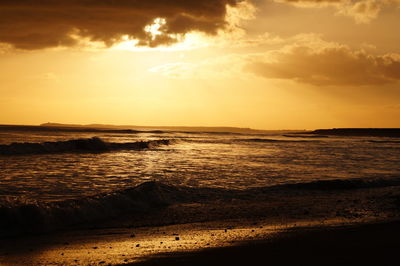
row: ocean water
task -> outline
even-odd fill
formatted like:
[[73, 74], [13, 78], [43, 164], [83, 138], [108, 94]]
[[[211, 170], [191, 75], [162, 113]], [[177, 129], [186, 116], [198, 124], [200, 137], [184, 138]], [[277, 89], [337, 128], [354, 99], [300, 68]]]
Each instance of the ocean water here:
[[[26, 203], [55, 202], [101, 195], [131, 188], [149, 181], [158, 181], [167, 185], [200, 188], [246, 189], [295, 183], [307, 183], [323, 180], [372, 179], [370, 178], [391, 179], [400, 177], [400, 143], [398, 139], [366, 137], [344, 137], [274, 134], [255, 135], [212, 133], [147, 132], [135, 133], [101, 133], [0, 131], [0, 201], [4, 205], [14, 201]], [[83, 139], [78, 147], [69, 140]]]

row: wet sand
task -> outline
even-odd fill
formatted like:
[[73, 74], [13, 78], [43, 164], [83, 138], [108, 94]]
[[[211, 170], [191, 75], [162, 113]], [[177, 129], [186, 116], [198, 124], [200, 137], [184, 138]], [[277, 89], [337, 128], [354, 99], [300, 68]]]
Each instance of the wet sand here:
[[258, 265], [260, 261], [274, 263], [271, 265], [395, 265], [389, 263], [400, 249], [399, 234], [400, 193], [399, 186], [391, 186], [361, 188], [355, 189], [318, 187], [314, 188], [274, 188], [241, 195], [236, 193], [234, 198], [225, 196], [210, 196], [203, 200], [173, 204], [162, 209], [106, 221], [46, 234], [4, 238], [0, 240], [0, 265], [109, 265], [138, 263], [142, 265], [230, 265], [241, 264]]
[[333, 227], [313, 227], [291, 228], [267, 238], [251, 241], [246, 241], [230, 247], [213, 248], [195, 252], [166, 253], [148, 257], [142, 262], [129, 264], [139, 266], [162, 265], [244, 265], [303, 265], [307, 266], [334, 265], [382, 265], [398, 265], [398, 253], [400, 249], [400, 221], [388, 223], [369, 224]]

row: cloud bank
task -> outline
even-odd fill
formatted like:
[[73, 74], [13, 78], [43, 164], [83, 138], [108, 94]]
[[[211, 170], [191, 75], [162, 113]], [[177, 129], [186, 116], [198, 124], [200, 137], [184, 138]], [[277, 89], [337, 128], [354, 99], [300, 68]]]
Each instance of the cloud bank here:
[[322, 41], [314, 36], [310, 36], [314, 39], [307, 42], [306, 38], [295, 44], [289, 45], [279, 50], [269, 52], [263, 55], [253, 56], [250, 63], [245, 67], [249, 71], [264, 78], [279, 79], [283, 79], [320, 86], [328, 86], [332, 85], [341, 86], [356, 86], [383, 85], [400, 81], [400, 55], [396, 54], [376, 55], [367, 53], [363, 50], [353, 50], [344, 45]]
[[[16, 48], [30, 50], [61, 46], [76, 46], [79, 38], [85, 38], [94, 41], [102, 42], [108, 46], [120, 41], [123, 36], [138, 40], [140, 45], [153, 47], [164, 44], [170, 44], [175, 42], [183, 35], [188, 32], [197, 31], [209, 34], [216, 34], [220, 29], [224, 29], [227, 25], [226, 18], [227, 6], [235, 7], [241, 0], [203, 0], [199, 1], [179, 0], [17, 0], [0, 0], [0, 43], [10, 44]], [[157, 36], [151, 33], [146, 26], [151, 25], [158, 18], [163, 18], [163, 23], [157, 27]]]
[[277, 2], [291, 4], [301, 7], [310, 8], [332, 6], [337, 9], [337, 14], [346, 16], [351, 17], [358, 23], [369, 23], [373, 20], [376, 19], [383, 8], [390, 5], [400, 7], [400, 0], [274, 0]]
[[[287, 38], [271, 35], [263, 35], [263, 40], [256, 39], [251, 43], [259, 45], [264, 44], [271, 48], [265, 52], [252, 52], [250, 45], [245, 47], [247, 53], [232, 53], [195, 63], [183, 62], [173, 62], [149, 69], [150, 72], [157, 73], [173, 79], [230, 79], [235, 78], [252, 79], [256, 75], [261, 78], [282, 80], [317, 86], [334, 86], [338, 87], [347, 86], [353, 87], [362, 86], [378, 86], [390, 84], [400, 84], [400, 54], [377, 54], [375, 50], [369, 51], [359, 48], [350, 48], [349, 46], [334, 42], [329, 42], [322, 39], [320, 35], [314, 34], [300, 34]], [[277, 43], [281, 48], [275, 48]]]

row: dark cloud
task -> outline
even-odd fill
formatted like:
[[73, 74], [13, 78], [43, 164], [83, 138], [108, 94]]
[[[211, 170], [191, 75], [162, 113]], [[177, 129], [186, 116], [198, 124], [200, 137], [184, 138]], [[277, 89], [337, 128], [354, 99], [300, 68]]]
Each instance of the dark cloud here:
[[269, 55], [270, 59], [255, 60], [247, 66], [247, 69], [256, 74], [266, 78], [283, 79], [287, 79], [319, 86], [336, 85], [352, 86], [375, 85], [381, 85], [400, 81], [400, 55], [387, 55], [381, 56], [368, 54], [363, 51], [353, 51], [344, 46], [330, 47], [321, 48], [317, 49], [305, 46], [294, 46], [289, 49], [283, 50]]
[[309, 3], [307, 2], [312, 3], [334, 3], [343, 2], [346, 0], [277, 0], [275, 1], [281, 2], [298, 3]]
[[400, 4], [400, 0], [274, 0], [278, 2], [291, 4], [298, 5], [305, 7], [320, 7], [325, 5], [335, 6], [337, 10], [337, 14], [346, 16], [351, 17], [358, 23], [368, 23], [377, 18], [382, 8], [391, 4], [398, 5]]
[[[88, 38], [93, 41], [100, 41], [108, 45], [115, 43], [124, 35], [128, 35], [132, 38], [138, 39], [141, 45], [156, 46], [160, 44], [168, 44], [175, 41], [173, 34], [184, 34], [191, 31], [199, 31], [210, 34], [214, 34], [226, 26], [225, 18], [227, 5], [234, 6], [242, 0], [106, 0], [0, 0], [0, 43], [7, 43], [21, 49], [40, 49], [48, 47], [65, 46], [73, 46], [78, 41], [70, 35], [76, 35]], [[154, 38], [144, 30], [145, 26], [153, 23], [155, 18], [164, 18], [167, 23], [160, 28], [162, 34]]]
[[299, 5], [308, 4], [313, 4], [311, 5], [317, 4], [315, 5], [322, 4], [334, 4], [346, 2], [346, 1], [349, 2], [348, 0], [273, 0], [276, 2], [286, 3], [295, 4], [301, 4]]

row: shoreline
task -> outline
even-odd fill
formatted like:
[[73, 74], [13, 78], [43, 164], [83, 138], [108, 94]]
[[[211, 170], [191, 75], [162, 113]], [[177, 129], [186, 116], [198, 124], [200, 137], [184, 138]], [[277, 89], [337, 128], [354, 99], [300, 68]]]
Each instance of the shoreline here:
[[[285, 248], [292, 245], [303, 246], [294, 238], [298, 233], [310, 243], [319, 242], [322, 246], [325, 233], [329, 235], [335, 245], [352, 235], [352, 231], [360, 232], [358, 242], [364, 245], [358, 249], [374, 246], [379, 239], [379, 230], [384, 232], [383, 236], [395, 244], [400, 237], [393, 239], [390, 230], [396, 230], [400, 224], [400, 193], [398, 184], [385, 184], [381, 187], [373, 183], [369, 186], [363, 186], [359, 188], [338, 186], [328, 187], [322, 185], [307, 187], [282, 187], [270, 189], [251, 190], [251, 193], [222, 195], [219, 190], [213, 194], [209, 191], [201, 197], [195, 197], [195, 201], [178, 201], [163, 208], [140, 213], [133, 213], [64, 230], [27, 236], [0, 238], [0, 264], [13, 265], [113, 265], [139, 263], [145, 265], [176, 265], [174, 261], [182, 260], [182, 256], [191, 261], [189, 265], [202, 262], [209, 257], [208, 252], [215, 252], [216, 256], [224, 257], [239, 254], [256, 257], [258, 253], [252, 254], [252, 247], [259, 251], [258, 259], [274, 245], [269, 242], [277, 240], [283, 248], [276, 254], [296, 252], [294, 247]], [[308, 232], [322, 232], [320, 236], [311, 239], [307, 238]], [[148, 192], [158, 190], [163, 188], [153, 184]], [[342, 233], [342, 238], [336, 238], [336, 234], [330, 234], [331, 230]], [[174, 189], [171, 194], [157, 194], [165, 197], [177, 195]], [[287, 236], [290, 242], [281, 242], [282, 237]], [[375, 235], [369, 240], [368, 235]], [[378, 250], [384, 251], [377, 245]], [[276, 263], [280, 264], [277, 256]], [[367, 235], [362, 237], [362, 232]]]
[[3, 218], [0, 222], [0, 238], [24, 235], [56, 232], [62, 230], [68, 230], [94, 228], [159, 226], [166, 225], [241, 219], [267, 219], [272, 223], [278, 223], [307, 220], [372, 218], [383, 219], [392, 217], [400, 214], [400, 179], [367, 179], [323, 180], [310, 182], [251, 188], [244, 190], [213, 188], [196, 188], [181, 186], [174, 186], [155, 181], [145, 182], [135, 187], [108, 193], [57, 202], [40, 203], [0, 204], [0, 213]]
[[[326, 220], [284, 224], [271, 224], [266, 221], [244, 220], [233, 220], [173, 225], [156, 227], [126, 228], [116, 228], [70, 231], [49, 235], [33, 236], [11, 240], [1, 243], [0, 256], [0, 264], [5, 265], [136, 265], [140, 266], [155, 265], [258, 265], [261, 259], [277, 265], [391, 265], [389, 264], [377, 264], [378, 259], [389, 261], [395, 258], [400, 242], [400, 218], [391, 220], [361, 221], [332, 221]], [[365, 250], [367, 257], [361, 257]], [[306, 250], [315, 252], [310, 254]]]
[[122, 265], [150, 266], [165, 265], [235, 265], [260, 265], [260, 263], [267, 265], [332, 265], [394, 265], [398, 258], [397, 254], [400, 246], [400, 220], [396, 221], [379, 223], [357, 224], [337, 226], [299, 227], [287, 229], [271, 236], [259, 239], [243, 241], [231, 246], [204, 249], [199, 251], [186, 251], [175, 253], [164, 253], [146, 257], [141, 262]]

